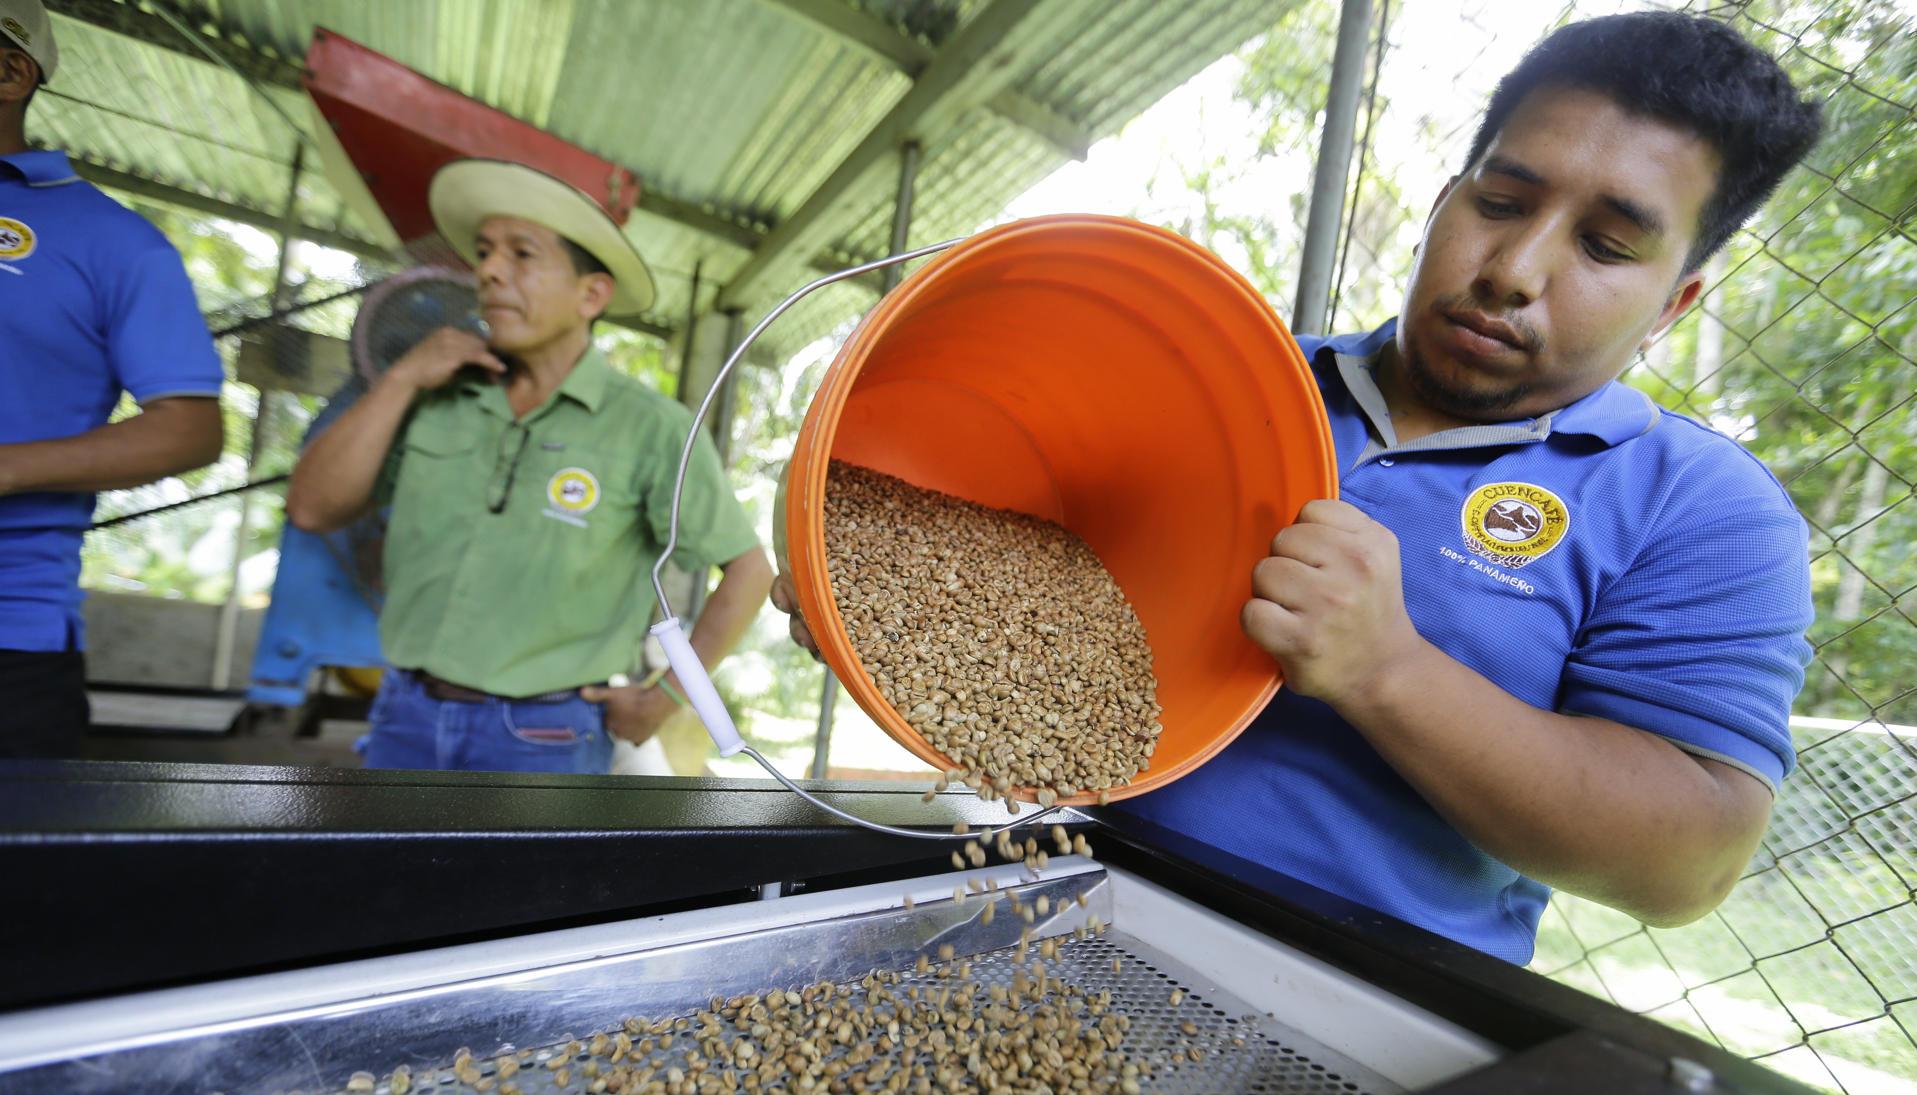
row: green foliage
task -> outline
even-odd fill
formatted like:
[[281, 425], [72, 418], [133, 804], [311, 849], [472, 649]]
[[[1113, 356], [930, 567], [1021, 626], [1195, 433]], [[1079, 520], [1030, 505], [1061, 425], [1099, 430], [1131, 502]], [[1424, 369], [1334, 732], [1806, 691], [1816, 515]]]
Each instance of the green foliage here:
[[1726, 274], [1630, 378], [1663, 403], [1732, 431], [1780, 478], [1812, 525], [1813, 574], [1819, 618], [1811, 635], [1819, 653], [1798, 706], [1806, 714], [1917, 724], [1911, 667], [1917, 664], [1917, 627], [1907, 595], [1917, 587], [1917, 564], [1907, 547], [1917, 535], [1917, 504], [1909, 500], [1917, 474], [1917, 408], [1911, 382], [1917, 357], [1917, 254], [1909, 217], [1917, 202], [1917, 154], [1910, 105], [1917, 102], [1917, 44], [1907, 15], [1863, 0], [1841, 0], [1806, 20], [1806, 5], [1758, 4], [1737, 25], [1762, 47], [1779, 55], [1801, 87], [1826, 102], [1824, 140], [1713, 268]]

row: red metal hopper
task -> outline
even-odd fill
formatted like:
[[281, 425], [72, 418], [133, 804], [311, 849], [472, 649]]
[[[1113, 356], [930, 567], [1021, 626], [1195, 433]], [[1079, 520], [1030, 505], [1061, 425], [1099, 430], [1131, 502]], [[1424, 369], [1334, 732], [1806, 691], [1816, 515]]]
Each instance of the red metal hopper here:
[[322, 28], [315, 31], [302, 81], [319, 115], [320, 147], [327, 175], [359, 216], [370, 223], [389, 246], [403, 247], [420, 262], [458, 261], [437, 236], [427, 206], [427, 186], [436, 169], [454, 159], [478, 156], [518, 161], [566, 180], [593, 197], [623, 226], [639, 196], [639, 181], [631, 171], [428, 78], [377, 51]]

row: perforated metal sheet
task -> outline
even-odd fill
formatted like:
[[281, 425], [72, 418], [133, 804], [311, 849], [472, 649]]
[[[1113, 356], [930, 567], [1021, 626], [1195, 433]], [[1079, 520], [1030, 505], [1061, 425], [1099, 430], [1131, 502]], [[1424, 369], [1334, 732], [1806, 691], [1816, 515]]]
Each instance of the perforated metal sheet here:
[[[1193, 988], [1199, 980], [1181, 964], [1120, 931], [1110, 930], [1107, 935], [1065, 945], [1052, 965], [1057, 976], [1091, 990], [1112, 992], [1114, 1010], [1132, 1020], [1123, 1048], [1129, 1057], [1151, 1064], [1152, 1079], [1144, 1089], [1165, 1093], [1242, 1093], [1256, 1095], [1394, 1095], [1402, 1089], [1252, 1010], [1235, 996]], [[1002, 966], [1010, 978], [1010, 956], [1001, 951], [985, 963], [974, 963], [974, 980], [985, 965]], [[1169, 1003], [1174, 988], [1185, 992], [1179, 1005]], [[1196, 1060], [1188, 1058], [1194, 1048], [1203, 1055]], [[1118, 972], [1112, 970], [1112, 959], [1120, 960]], [[1181, 1029], [1188, 1022], [1196, 1033]]]
[[[1104, 937], [1090, 936], [1081, 942], [1062, 935], [1056, 959], [1045, 963], [1046, 973], [1092, 993], [1111, 992], [1113, 1010], [1132, 1022], [1121, 1049], [1129, 1058], [1150, 1065], [1141, 1090], [1171, 1095], [1397, 1095], [1403, 1090], [1366, 1069], [1260, 1014], [1229, 994], [1200, 990], [1201, 980], [1186, 967], [1139, 940], [1112, 928]], [[558, 1071], [545, 1066], [566, 1049], [564, 1042], [516, 1052], [523, 1064], [510, 1081], [525, 1095], [588, 1091], [590, 1082], [577, 1057], [568, 1062], [566, 1087], [557, 1084]], [[412, 1092], [444, 1093], [482, 1091], [497, 1095], [503, 1089], [492, 1059], [472, 1061], [486, 1084], [476, 1089], [459, 1082], [448, 1061], [435, 1069], [416, 1069], [412, 1075]], [[971, 980], [984, 986], [1012, 984], [1015, 951], [1007, 949], [970, 956]], [[675, 1051], [658, 1049], [641, 1063], [664, 1074], [668, 1056], [682, 1062], [685, 1045], [680, 1040]], [[904, 977], [903, 985], [948, 985], [935, 972]], [[389, 1076], [379, 1076], [375, 1095], [390, 1095]], [[1028, 977], [1039, 949], [1034, 944], [1023, 964]], [[1173, 990], [1184, 992], [1180, 1004], [1171, 1004]]]

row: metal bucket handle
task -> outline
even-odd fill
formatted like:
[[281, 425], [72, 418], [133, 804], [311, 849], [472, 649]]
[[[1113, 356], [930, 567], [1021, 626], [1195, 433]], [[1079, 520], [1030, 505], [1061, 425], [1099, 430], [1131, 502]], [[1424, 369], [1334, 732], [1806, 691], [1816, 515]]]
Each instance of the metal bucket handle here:
[[778, 318], [798, 302], [818, 288], [884, 268], [942, 252], [963, 241], [961, 237], [891, 256], [823, 276], [802, 287], [769, 312], [748, 334], [723, 364], [695, 412], [679, 461], [673, 493], [668, 542], [653, 568], [652, 581], [664, 618], [649, 631], [660, 642], [688, 702], [724, 757], [745, 753], [783, 785], [822, 810], [867, 829], [904, 837], [940, 840], [970, 840], [984, 838], [1025, 825], [1034, 824], [1062, 807], [1043, 808], [1029, 817], [976, 834], [921, 831], [890, 826], [866, 820], [818, 799], [782, 772], [743, 740], [689, 639], [687, 631], [670, 606], [662, 575], [679, 539], [683, 489], [698, 433], [727, 377], [758, 337]]

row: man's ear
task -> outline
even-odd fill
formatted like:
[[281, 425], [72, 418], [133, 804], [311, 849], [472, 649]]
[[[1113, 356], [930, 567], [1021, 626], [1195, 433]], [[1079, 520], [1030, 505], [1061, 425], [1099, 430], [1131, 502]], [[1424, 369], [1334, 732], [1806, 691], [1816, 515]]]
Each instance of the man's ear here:
[[1703, 292], [1704, 273], [1699, 269], [1683, 277], [1673, 288], [1651, 329], [1641, 341], [1639, 351], [1647, 351], [1660, 335], [1664, 332], [1695, 304]]
[[610, 275], [601, 273], [584, 274], [580, 279], [581, 285], [580, 306], [583, 318], [590, 320], [600, 318], [610, 305], [615, 292], [615, 281]]
[[0, 46], [0, 104], [22, 102], [29, 98], [39, 84], [39, 68], [25, 51], [6, 46]]

